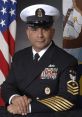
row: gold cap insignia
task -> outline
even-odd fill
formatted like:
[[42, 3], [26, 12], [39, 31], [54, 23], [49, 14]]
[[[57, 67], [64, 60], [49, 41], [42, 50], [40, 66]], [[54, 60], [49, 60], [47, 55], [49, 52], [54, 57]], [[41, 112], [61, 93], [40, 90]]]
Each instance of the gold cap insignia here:
[[45, 94], [48, 95], [52, 92], [51, 91], [49, 87], [46, 87], [45, 90]]
[[35, 14], [36, 14], [37, 17], [43, 17], [45, 15], [45, 11], [43, 9], [39, 8], [40, 9], [37, 9]]

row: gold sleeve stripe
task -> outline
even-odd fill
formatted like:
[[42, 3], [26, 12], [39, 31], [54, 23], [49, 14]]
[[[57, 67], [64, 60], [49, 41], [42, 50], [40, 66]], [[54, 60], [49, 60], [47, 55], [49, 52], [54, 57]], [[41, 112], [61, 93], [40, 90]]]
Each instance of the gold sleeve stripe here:
[[[59, 99], [59, 96], [55, 96], [55, 97], [48, 99], [49, 102], [49, 100], [54, 101], [52, 99], [60, 101], [60, 102], [65, 104], [67, 106], [71, 106], [69, 107], [73, 106], [71, 104], [73, 103], [67, 104], [69, 103], [65, 102], [65, 99], [60, 97]], [[62, 101], [62, 99], [63, 99], [63, 100]]]
[[51, 98], [46, 101], [48, 101], [52, 103], [55, 101], [56, 105], [58, 103], [59, 104], [63, 107], [61, 108], [67, 108], [67, 109], [71, 107], [71, 106], [66, 103], [65, 102], [60, 100], [61, 99], [57, 99], [56, 97], [52, 98]]
[[48, 102], [44, 100], [40, 102], [48, 106], [49, 107], [50, 107], [54, 110], [58, 111], [62, 111], [62, 109], [57, 106], [53, 103]]
[[62, 112], [64, 110], [68, 110], [66, 108], [68, 107], [63, 107], [60, 103], [56, 102], [55, 101], [55, 105], [61, 108]]
[[58, 110], [62, 110], [62, 108], [58, 105], [56, 105], [55, 101], [52, 102], [43, 100], [42, 102], [44, 103], [45, 102], [50, 104], [57, 108]]
[[44, 101], [39, 101], [42, 103], [49, 107], [50, 107], [54, 110], [57, 111], [61, 111], [69, 109], [70, 108], [64, 109], [66, 108], [62, 108], [62, 106], [61, 106], [56, 103], [51, 103], [47, 101], [43, 100]]
[[54, 99], [51, 98], [51, 99], [46, 100], [46, 102], [54, 103], [55, 104], [60, 105], [62, 109], [67, 109], [71, 108], [71, 106], [63, 101], [54, 97]]
[[54, 101], [63, 107], [61, 108], [68, 109], [72, 106], [67, 105], [63, 102], [60, 100], [59, 100]]
[[53, 96], [55, 97], [48, 98], [44, 100], [50, 101], [51, 99], [51, 102], [58, 99], [63, 103], [66, 105], [69, 105], [70, 107], [74, 105], [73, 104], [65, 99], [61, 97], [57, 96]]
[[61, 111], [69, 109], [73, 106], [73, 104], [67, 100], [59, 96], [55, 96], [53, 97], [41, 100], [38, 100], [39, 102], [51, 108], [56, 111]]
[[70, 105], [63, 101], [59, 99], [56, 99], [62, 106], [71, 107]]
[[65, 102], [71, 106], [73, 106], [73, 104], [69, 101], [59, 96], [57, 96], [55, 97]]
[[40, 100], [38, 100], [38, 101], [47, 106], [56, 111], [58, 111], [58, 109], [53, 107], [52, 104], [47, 103]]

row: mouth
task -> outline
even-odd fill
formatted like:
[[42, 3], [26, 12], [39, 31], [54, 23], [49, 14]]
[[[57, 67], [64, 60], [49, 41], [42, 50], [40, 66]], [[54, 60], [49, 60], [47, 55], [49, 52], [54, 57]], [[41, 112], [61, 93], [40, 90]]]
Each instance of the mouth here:
[[39, 40], [39, 38], [37, 42], [40, 42], [38, 43], [42, 42], [41, 43], [44, 42], [44, 40]]

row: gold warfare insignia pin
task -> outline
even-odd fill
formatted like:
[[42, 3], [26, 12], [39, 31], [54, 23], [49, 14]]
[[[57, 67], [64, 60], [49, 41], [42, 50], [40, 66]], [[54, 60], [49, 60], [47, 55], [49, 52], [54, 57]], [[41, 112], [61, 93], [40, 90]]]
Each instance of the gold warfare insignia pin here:
[[79, 87], [77, 82], [76, 81], [76, 72], [73, 70], [68, 71], [71, 72], [69, 74], [71, 81], [70, 79], [67, 83], [67, 91], [73, 95], [77, 95], [79, 91]]
[[77, 22], [77, 17], [75, 17], [73, 18], [74, 22]]
[[46, 95], [49, 95], [51, 93], [51, 89], [48, 87], [46, 87], [45, 90], [44, 90]]
[[40, 8], [38, 9], [37, 9], [35, 14], [36, 14], [37, 17], [43, 17], [45, 15], [45, 11], [41, 8]]

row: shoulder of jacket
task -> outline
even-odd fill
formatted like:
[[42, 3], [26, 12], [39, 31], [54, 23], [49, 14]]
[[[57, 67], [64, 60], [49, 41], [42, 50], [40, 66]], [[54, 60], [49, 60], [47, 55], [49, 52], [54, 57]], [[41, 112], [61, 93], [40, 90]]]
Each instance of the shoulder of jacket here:
[[21, 58], [25, 58], [23, 57], [30, 54], [29, 53], [31, 49], [31, 47], [26, 47], [28, 48], [25, 48], [15, 53], [13, 57], [13, 60]]
[[[62, 68], [66, 68], [65, 67], [74, 65], [78, 64], [77, 59], [62, 49], [63, 48], [56, 47], [56, 49], [53, 56], [54, 56], [53, 58], [55, 63], [56, 63], [58, 67]], [[54, 58], [55, 57], [55, 60]]]

